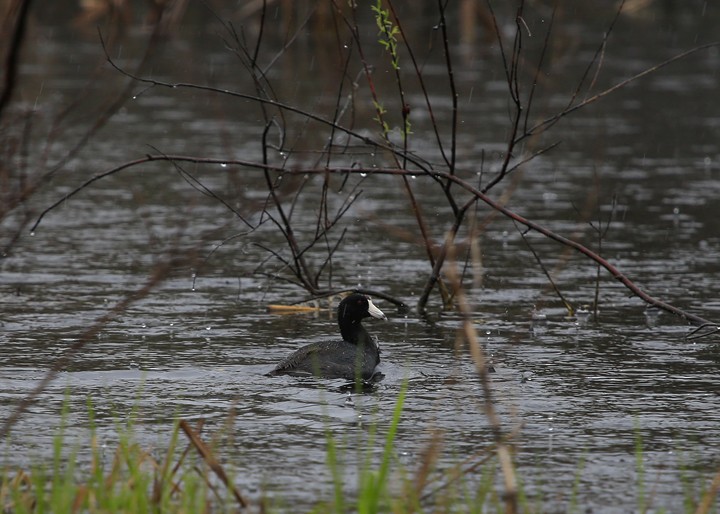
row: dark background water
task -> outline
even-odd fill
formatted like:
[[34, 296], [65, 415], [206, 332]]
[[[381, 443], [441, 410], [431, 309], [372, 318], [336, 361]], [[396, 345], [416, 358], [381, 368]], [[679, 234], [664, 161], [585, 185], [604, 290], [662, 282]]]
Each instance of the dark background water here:
[[[73, 358], [15, 426], [3, 449], [4, 461], [14, 467], [48, 455], [64, 401], [70, 404], [66, 432], [69, 442], [87, 443], [87, 399], [92, 402], [101, 439], [110, 452], [117, 436], [115, 422], [136, 409], [136, 434], [143, 446], [163, 451], [175, 417], [208, 419], [210, 432], [231, 423], [219, 457], [230, 464], [242, 490], [306, 508], [330, 494], [325, 435], [328, 428], [343, 445], [347, 489], [351, 495], [372, 425], [384, 434], [403, 383], [407, 383], [407, 397], [396, 443], [398, 461], [413, 471], [436, 430], [445, 435], [440, 470], [489, 445], [493, 439], [481, 407], [482, 393], [469, 355], [456, 349], [457, 314], [441, 311], [438, 295], [431, 296], [428, 320], [396, 311], [389, 302], [377, 301], [390, 320], [368, 324], [381, 343], [385, 378], [371, 393], [348, 396], [337, 382], [265, 377], [263, 373], [300, 344], [337, 337], [332, 314], [280, 316], [266, 313], [268, 303], [290, 303], [307, 297], [300, 289], [254, 272], [268, 255], [253, 243], [282, 248], [281, 235], [268, 223], [223, 245], [200, 267], [178, 267], [166, 281], [111, 322]], [[466, 285], [483, 345], [495, 364], [492, 385], [505, 430], [518, 429], [516, 462], [527, 492], [539, 495], [543, 511], [566, 511], [577, 474], [579, 504], [592, 510], [625, 512], [638, 507], [641, 487], [635, 463], [637, 438], [642, 438], [645, 492], [653, 507], [679, 510], [688, 491], [682, 473], [698, 484], [718, 470], [720, 448], [717, 339], [686, 340], [690, 328], [672, 315], [654, 313], [602, 272], [598, 321], [568, 316], [513, 223], [496, 216], [481, 233], [482, 275]], [[720, 315], [720, 239], [717, 200], [720, 189], [720, 52], [715, 47], [679, 61], [570, 116], [520, 150], [529, 152], [558, 141], [561, 145], [529, 163], [493, 191], [508, 207], [562, 234], [596, 247], [597, 235], [589, 222], [612, 219], [600, 252], [651, 294], [713, 321]], [[50, 212], [31, 236], [28, 224], [0, 262], [0, 414], [4, 419], [87, 327], [142, 284], [164, 254], [201, 244], [201, 255], [247, 228], [226, 207], [200, 193], [167, 162], [128, 169], [98, 182]], [[31, 218], [93, 175], [151, 152], [228, 159], [259, 160], [263, 119], [255, 102], [196, 90], [132, 84], [106, 64], [93, 24], [79, 24], [71, 5], [60, 3], [31, 17], [13, 114], [33, 110], [26, 162], [28, 177], [38, 176], [72, 148], [112, 99], [126, 94], [125, 102], [79, 152], [22, 206], [1, 221], [5, 247], [26, 215]], [[341, 223], [348, 231], [333, 262], [333, 288], [374, 288], [414, 304], [431, 270], [400, 178], [372, 175], [331, 178], [330, 202], [337, 207], [356, 184], [363, 192]], [[511, 110], [497, 46], [479, 21], [469, 27], [453, 5], [448, 14], [459, 104], [458, 173], [470, 180], [487, 179], [503, 160]], [[597, 92], [694, 46], [712, 41], [720, 13], [710, 2], [657, 2], [621, 15], [609, 38], [592, 92]], [[252, 93], [252, 80], [225, 45], [229, 36], [221, 21], [229, 21], [255, 38], [259, 19], [218, 4], [219, 20], [200, 4], [193, 4], [156, 47], [142, 75], [169, 82], [200, 83]], [[332, 31], [324, 32], [320, 8], [286, 51], [279, 52], [295, 24], [281, 8], [270, 8], [261, 61], [281, 55], [268, 73], [280, 101], [332, 118], [342, 67]], [[560, 3], [538, 91], [535, 120], [563, 109], [615, 14], [611, 5], [583, 7]], [[420, 57], [444, 143], [449, 144], [450, 103], [434, 4], [400, 14], [409, 40]], [[267, 194], [260, 172], [232, 165], [182, 166], [256, 224]], [[589, 261], [531, 233], [530, 240], [566, 297], [576, 306], [593, 302], [597, 268]], [[309, 166], [329, 136], [327, 128], [287, 113], [286, 155], [271, 154], [272, 161]], [[377, 39], [369, 7], [360, 8], [366, 48], [391, 127], [401, 123], [393, 75]], [[401, 54], [413, 125], [410, 147], [440, 168], [441, 160], [420, 90]], [[452, 219], [438, 188], [420, 173], [411, 182], [435, 240], [440, 244]], [[119, 64], [132, 68], [141, 60], [150, 34], [140, 10], [109, 49]], [[528, 61], [536, 62], [552, 8], [536, 3], [525, 12]], [[311, 233], [322, 188], [320, 179], [309, 179], [294, 213], [301, 238]], [[367, 83], [359, 79], [353, 119], [357, 130], [377, 137]], [[338, 156], [335, 164], [389, 165], [387, 154], [360, 146], [355, 157]], [[512, 10], [498, 10], [507, 49], [514, 30]], [[492, 213], [481, 205], [471, 216], [482, 222]], [[18, 136], [18, 123], [4, 127], [5, 138]], [[297, 20], [305, 17], [312, 5], [296, 5]], [[7, 164], [23, 164], [7, 145]], [[287, 177], [283, 191], [292, 191], [301, 181]], [[81, 97], [56, 126], [58, 112]], [[260, 271], [274, 273], [280, 266], [271, 260]], [[347, 74], [354, 77], [362, 70], [354, 60]], [[308, 257], [322, 263], [322, 251]]]

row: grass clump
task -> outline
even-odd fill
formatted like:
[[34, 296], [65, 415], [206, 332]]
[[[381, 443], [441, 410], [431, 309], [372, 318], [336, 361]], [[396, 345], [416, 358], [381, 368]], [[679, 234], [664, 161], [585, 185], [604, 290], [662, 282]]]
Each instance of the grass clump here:
[[[114, 452], [100, 446], [92, 416], [90, 423], [89, 460], [84, 454], [78, 465], [79, 450], [69, 449], [65, 429], [66, 410], [53, 442], [51, 459], [22, 469], [0, 468], [0, 513], [27, 514], [51, 513], [166, 513], [255, 512], [301, 512], [345, 514], [448, 512], [478, 513], [507, 511], [507, 500], [500, 485], [500, 465], [496, 443], [486, 445], [450, 464], [440, 464], [443, 447], [443, 431], [435, 431], [413, 461], [411, 470], [399, 458], [398, 442], [402, 440], [401, 420], [407, 389], [402, 386], [387, 427], [380, 429], [376, 422], [369, 428], [367, 440], [359, 443], [358, 469], [349, 469], [342, 455], [350, 448], [340, 443], [328, 427], [326, 434], [327, 462], [332, 485], [328, 498], [317, 497], [313, 507], [288, 509], [264, 497], [251, 504], [236, 487], [213, 450], [202, 438], [203, 421], [192, 426], [185, 420], [177, 420], [159, 458], [134, 441], [132, 423], [117, 428], [118, 438]], [[518, 482], [516, 512], [528, 513], [543, 512], [549, 508], [570, 512], [584, 512], [581, 479], [588, 455], [583, 455], [564, 500], [544, 498], [552, 485], [538, 475]], [[698, 480], [681, 465], [681, 482], [684, 494], [683, 511], [701, 514], [717, 511], [716, 500], [720, 484], [720, 472], [709, 484], [704, 481], [698, 488]], [[638, 481], [636, 507], [639, 512], [666, 510], [654, 506], [654, 488], [648, 489], [642, 440], [638, 431], [634, 443], [634, 462]], [[278, 501], [283, 502], [280, 490]]]
[[[131, 425], [119, 427], [117, 447], [109, 456], [99, 444], [95, 428], [91, 418], [89, 457], [87, 464], [78, 465], [78, 450], [67, 451], [63, 421], [53, 440], [52, 463], [33, 463], [28, 471], [3, 467], [0, 476], [0, 512], [10, 512], [14, 514], [69, 513], [197, 513], [212, 512], [230, 505], [245, 507], [248, 503], [230, 481], [222, 466], [200, 437], [202, 422], [194, 428], [182, 419], [176, 422], [163, 457], [159, 460], [135, 442]], [[178, 449], [181, 431], [189, 438], [189, 444], [182, 453]], [[188, 457], [194, 447], [197, 459], [193, 462]]]

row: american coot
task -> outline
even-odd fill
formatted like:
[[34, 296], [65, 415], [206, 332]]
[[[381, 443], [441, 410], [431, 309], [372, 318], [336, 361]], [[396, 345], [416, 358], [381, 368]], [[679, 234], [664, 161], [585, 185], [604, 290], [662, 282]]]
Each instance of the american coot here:
[[323, 341], [310, 344], [299, 349], [279, 363], [268, 375], [290, 374], [295, 375], [313, 375], [328, 378], [342, 378], [355, 381], [357, 377], [367, 381], [372, 378], [380, 361], [380, 352], [378, 346], [361, 324], [361, 320], [365, 318], [387, 319], [383, 312], [365, 295], [354, 293], [343, 299], [338, 306], [338, 322], [343, 341]]

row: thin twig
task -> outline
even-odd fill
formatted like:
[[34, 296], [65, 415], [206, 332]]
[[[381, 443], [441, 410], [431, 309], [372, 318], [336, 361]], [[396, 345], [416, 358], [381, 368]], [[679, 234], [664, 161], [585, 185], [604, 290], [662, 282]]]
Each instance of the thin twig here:
[[293, 105], [284, 103], [276, 100], [216, 87], [182, 82], [168, 82], [142, 77], [125, 70], [114, 62], [103, 45], [108, 63], [120, 73], [136, 81], [154, 86], [172, 89], [189, 89], [230, 96], [272, 106], [287, 112], [295, 113], [322, 124], [336, 129], [378, 150], [384, 150], [396, 156], [400, 156], [407, 159], [409, 163], [414, 165], [423, 170], [430, 170], [423, 160], [410, 153], [406, 157], [396, 146], [378, 141], [364, 134], [341, 125], [322, 116]]
[[574, 105], [569, 106], [561, 112], [547, 118], [528, 130], [521, 138], [528, 137], [546, 129], [557, 121], [574, 112], [591, 104], [596, 102], [633, 82], [638, 80], [669, 65], [701, 51], [716, 47], [720, 47], [720, 42], [712, 42], [695, 47], [685, 51], [627, 78], [612, 86]]
[[[448, 170], [451, 175], [456, 173], [457, 134], [458, 124], [458, 96], [455, 82], [451, 56], [445, 9], [446, 0], [438, 0], [438, 8], [440, 16], [440, 26], [443, 37], [442, 37], [446, 70], [451, 96], [451, 110], [452, 114], [451, 123], [450, 161]], [[458, 216], [458, 208], [450, 192], [452, 182], [447, 180], [444, 189], [447, 198], [451, 198], [450, 205], [455, 215]]]
[[530, 251], [533, 255], [540, 268], [548, 280], [551, 286], [567, 310], [569, 315], [574, 315], [574, 309], [570, 303], [564, 296], [559, 288], [556, 284], [551, 275], [543, 263], [542, 260], [526, 236], [526, 232], [522, 231], [515, 223], [515, 226], [518, 232]]
[[557, 3], [553, 7], [553, 8], [547, 28], [541, 52], [530, 89], [526, 103], [523, 127], [523, 132], [526, 133], [528, 128], [529, 118], [532, 111], [533, 101], [538, 82], [541, 76], [542, 66], [549, 48], [550, 39], [557, 9]]
[[440, 154], [447, 167], [451, 168], [451, 162], [447, 155], [440, 135], [439, 126], [436, 120], [429, 94], [423, 75], [412, 48], [405, 33], [400, 19], [397, 15], [395, 11], [393, 2], [389, 0], [388, 5], [392, 13], [401, 35], [401, 38], [405, 45], [405, 48], [412, 63], [415, 77], [418, 81], [425, 103]]
[[522, 19], [524, 5], [524, 1], [520, 0], [515, 18], [516, 26], [515, 34], [510, 62], [507, 62], [501, 42], [502, 38], [501, 33], [497, 29], [496, 31], [502, 54], [508, 90], [514, 107], [514, 113], [511, 120], [511, 126], [504, 157], [500, 169], [496, 175], [482, 190], [485, 192], [489, 191], [506, 177], [515, 148], [519, 140], [517, 136], [519, 132], [520, 122], [522, 118], [523, 108], [522, 102], [520, 97], [519, 66], [522, 57], [523, 39], [522, 35], [523, 31], [520, 25], [525, 22]]

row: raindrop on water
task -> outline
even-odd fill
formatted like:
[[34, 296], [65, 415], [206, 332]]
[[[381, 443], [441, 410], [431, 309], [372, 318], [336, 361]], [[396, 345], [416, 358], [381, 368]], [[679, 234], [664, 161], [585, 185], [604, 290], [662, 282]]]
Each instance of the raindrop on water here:
[[546, 202], [552, 202], [557, 200], [558, 196], [556, 193], [550, 192], [544, 192], [542, 196], [543, 201]]

